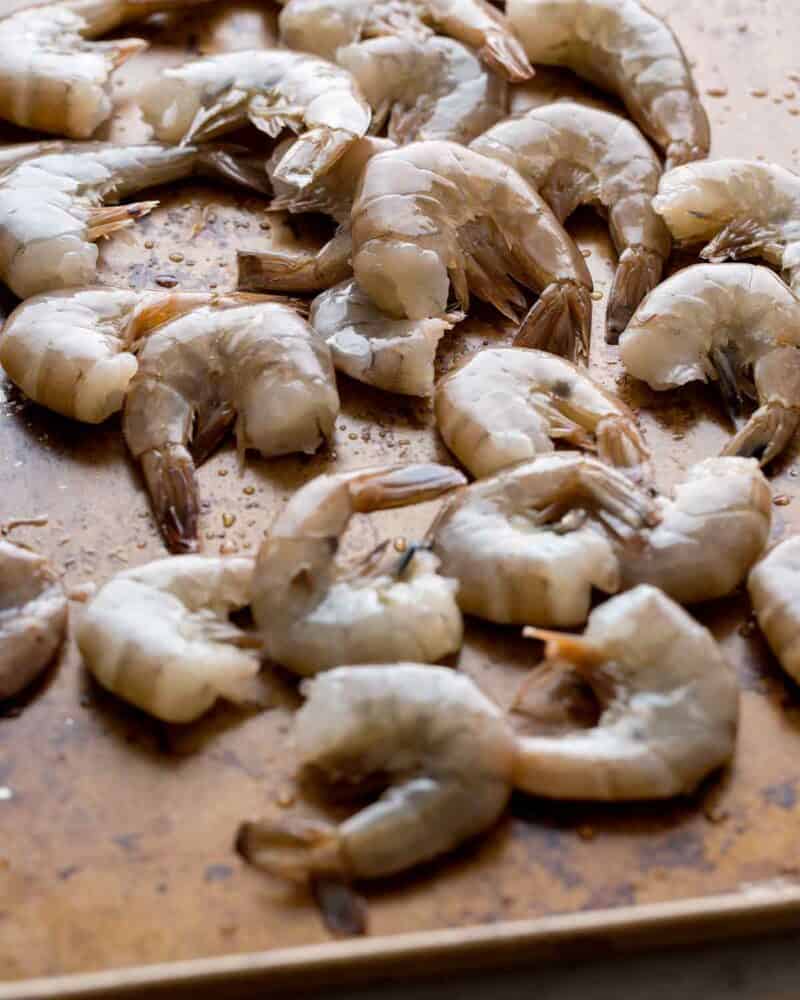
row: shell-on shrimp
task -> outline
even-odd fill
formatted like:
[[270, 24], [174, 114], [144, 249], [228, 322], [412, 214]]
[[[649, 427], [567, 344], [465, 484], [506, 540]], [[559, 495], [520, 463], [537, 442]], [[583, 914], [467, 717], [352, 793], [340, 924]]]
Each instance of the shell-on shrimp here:
[[526, 629], [528, 636], [546, 641], [546, 658], [552, 665], [572, 668], [591, 689], [602, 711], [597, 726], [560, 735], [519, 738], [513, 784], [525, 792], [550, 798], [618, 801], [666, 798], [693, 792], [705, 776], [728, 762], [734, 753], [738, 721], [738, 688], [735, 675], [710, 632], [658, 589], [644, 585], [612, 599], [592, 611], [583, 637]]
[[522, 46], [502, 13], [485, 0], [289, 0], [281, 13], [279, 22], [282, 39], [291, 48], [313, 52], [326, 58], [335, 59], [338, 50], [343, 46], [373, 37], [387, 35], [426, 39], [436, 30], [478, 50], [479, 57], [492, 69], [514, 83], [531, 78], [534, 73]]
[[54, 571], [44, 557], [0, 538], [0, 700], [11, 697], [27, 687], [52, 661], [64, 640], [67, 625], [68, 605], [67, 599]]
[[800, 681], [800, 537], [796, 536], [779, 543], [751, 572], [747, 583], [751, 600], [759, 625], [773, 652], [783, 668], [795, 681]]
[[104, 688], [165, 722], [184, 723], [196, 720], [220, 698], [237, 703], [251, 703], [255, 700], [253, 680], [261, 667], [257, 641], [230, 622], [229, 613], [247, 606], [254, 560], [245, 558], [206, 558], [198, 556], [181, 556], [161, 560], [119, 573], [102, 587], [88, 606], [75, 635], [87, 668]]
[[474, 151], [502, 160], [514, 168], [541, 194], [562, 224], [580, 205], [592, 205], [607, 217], [619, 260], [608, 303], [606, 340], [615, 342], [643, 298], [659, 281], [672, 247], [669, 231], [650, 203], [657, 191], [662, 167], [648, 142], [633, 124], [617, 115], [568, 101], [537, 108], [495, 126], [470, 144]]
[[437, 465], [403, 465], [358, 469], [350, 472], [317, 477], [296, 494], [276, 520], [260, 550], [253, 582], [252, 613], [262, 632], [264, 654], [298, 674], [310, 675], [338, 665], [402, 660], [412, 656], [421, 662], [433, 662], [461, 648], [463, 622], [455, 600], [455, 583], [437, 574], [438, 560], [427, 550], [412, 548], [389, 567], [372, 565], [372, 560], [354, 570], [336, 565], [338, 543], [352, 515], [430, 500], [465, 482], [463, 475], [453, 468]]
[[595, 85], [620, 97], [638, 127], [664, 151], [668, 168], [707, 156], [710, 145], [710, 130], [707, 115], [699, 99], [688, 62], [675, 35], [665, 22], [635, 0], [507, 0], [507, 18], [518, 34], [532, 62], [566, 67]]
[[459, 305], [466, 311], [471, 292], [514, 320], [527, 303], [516, 281], [536, 291], [541, 296], [523, 323], [524, 346], [541, 346], [566, 355], [588, 352], [592, 282], [584, 259], [544, 201], [512, 167], [450, 142], [418, 142], [372, 157], [364, 170], [351, 216], [354, 272], [359, 284], [382, 310], [399, 318], [418, 319], [442, 315], [447, 309], [451, 281]]
[[655, 289], [638, 309], [620, 342], [620, 355], [628, 372], [658, 390], [666, 390], [695, 381], [716, 380], [731, 418], [742, 410], [745, 396], [756, 396], [760, 406], [722, 451], [725, 455], [758, 456], [764, 466], [785, 450], [800, 424], [800, 301], [774, 273], [765, 267], [747, 264], [705, 265], [692, 266], [678, 272]]
[[253, 176], [223, 149], [174, 148], [156, 144], [123, 148], [106, 142], [67, 145], [61, 153], [46, 153], [26, 158], [0, 175], [0, 277], [22, 299], [48, 290], [91, 284], [95, 278], [98, 254], [97, 239], [130, 226], [158, 204], [151, 200], [129, 204], [113, 204], [146, 188], [179, 180], [197, 174], [222, 177], [263, 191], [264, 179]]
[[653, 207], [661, 215], [678, 243], [683, 246], [705, 245], [699, 255], [704, 259], [714, 263], [746, 257], [761, 257], [780, 271], [796, 293], [800, 294], [800, 176], [776, 164], [734, 159], [722, 159], [683, 166], [669, 172], [662, 177]]
[[310, 323], [330, 347], [335, 367], [349, 376], [374, 387], [397, 393], [418, 396], [431, 396], [434, 390], [435, 360], [438, 343], [444, 334], [464, 318], [462, 313], [452, 312], [440, 317], [418, 320], [400, 320], [390, 317], [377, 308], [356, 282], [351, 280], [334, 286], [317, 297], [311, 304]]
[[483, 67], [472, 51], [454, 40], [438, 37], [422, 40], [409, 37], [390, 36], [370, 39], [340, 48], [336, 56], [337, 63], [351, 72], [373, 109], [374, 121], [381, 122], [388, 118], [388, 134], [390, 139], [400, 144], [418, 140], [450, 140], [466, 144], [508, 113], [508, 87], [504, 80]]
[[490, 348], [479, 351], [436, 384], [435, 410], [438, 429], [448, 447], [476, 478], [489, 476], [508, 466], [554, 450], [554, 441], [566, 441], [574, 446], [596, 450], [603, 461], [630, 470], [636, 477], [646, 475], [649, 453], [632, 413], [623, 402], [570, 362], [546, 352], [520, 348]]
[[[329, 349], [290, 305], [233, 295], [215, 300], [150, 331], [138, 357], [139, 366], [124, 403], [123, 430], [129, 450], [141, 465], [160, 528], [171, 551], [193, 551], [197, 545], [198, 498], [194, 467], [211, 453], [233, 424], [241, 456], [251, 447], [266, 457], [299, 452], [312, 453], [332, 435], [339, 401]], [[163, 320], [163, 315], [154, 314], [154, 325]], [[139, 321], [140, 332], [147, 333], [145, 322]]]
[[[294, 741], [302, 766], [317, 771], [331, 781], [357, 785], [379, 777], [386, 788], [377, 800], [337, 826], [288, 818], [245, 823], [238, 832], [237, 849], [252, 864], [282, 878], [301, 883], [321, 879], [368, 879], [391, 875], [440, 856], [492, 826], [502, 813], [510, 796], [516, 739], [501, 711], [484, 696], [469, 678], [445, 668], [403, 663], [389, 666], [339, 667], [303, 685], [308, 699], [295, 718]], [[318, 894], [325, 913], [325, 896]]]
[[146, 87], [139, 98], [143, 113], [160, 140], [182, 143], [204, 141], [249, 123], [273, 138], [288, 128], [299, 135], [275, 168], [275, 176], [303, 187], [330, 168], [370, 126], [371, 111], [354, 80], [347, 70], [313, 56], [281, 50], [258, 50], [225, 53], [164, 70], [162, 76]]
[[91, 41], [127, 21], [185, 5], [189, 0], [60, 0], [25, 8], [0, 19], [0, 117], [21, 126], [78, 139], [88, 139], [111, 114], [112, 108], [108, 83], [112, 72], [129, 58], [148, 47], [143, 39], [131, 38], [97, 42]]

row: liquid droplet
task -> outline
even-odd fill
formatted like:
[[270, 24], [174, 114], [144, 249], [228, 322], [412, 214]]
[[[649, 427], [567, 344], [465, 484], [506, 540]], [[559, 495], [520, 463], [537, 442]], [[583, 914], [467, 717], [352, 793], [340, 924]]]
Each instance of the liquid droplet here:
[[780, 507], [787, 506], [791, 503], [791, 497], [782, 494], [777, 496], [773, 500], [773, 504]]
[[726, 86], [713, 86], [708, 88], [707, 88], [706, 92], [708, 96], [719, 98], [722, 98], [728, 95], [728, 90]]

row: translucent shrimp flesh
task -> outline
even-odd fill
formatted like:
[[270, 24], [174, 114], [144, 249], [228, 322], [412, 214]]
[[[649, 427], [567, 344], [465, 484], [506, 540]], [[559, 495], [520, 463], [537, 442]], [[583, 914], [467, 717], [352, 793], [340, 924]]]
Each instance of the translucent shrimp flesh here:
[[508, 0], [506, 8], [507, 18], [520, 37], [532, 63], [563, 66], [597, 86], [618, 96], [637, 125], [665, 153], [667, 169], [709, 155], [710, 129], [707, 116], [698, 96], [690, 67], [678, 40], [668, 25], [636, 0]]
[[490, 68], [514, 83], [533, 77], [533, 70], [521, 44], [501, 12], [485, 0], [289, 0], [281, 13], [279, 22], [282, 39], [291, 48], [312, 52], [333, 60], [342, 46], [378, 36], [390, 35], [424, 40], [437, 31], [477, 50], [480, 57]]
[[159, 145], [120, 147], [107, 142], [65, 145], [62, 152], [48, 152], [49, 144], [43, 144], [43, 154], [28, 156], [0, 174], [0, 277], [20, 299], [55, 289], [88, 285], [95, 281], [99, 239], [131, 225], [154, 208], [158, 202], [150, 201], [119, 205], [115, 203], [147, 188], [199, 174], [222, 177], [263, 191], [265, 178], [254, 176], [226, 152], [218, 149], [176, 148]]
[[57, 575], [44, 557], [0, 538], [0, 701], [16, 695], [30, 684], [53, 661], [65, 638], [68, 613], [68, 602]]
[[475, 478], [490, 476], [504, 468], [554, 450], [556, 440], [568, 442], [574, 446], [597, 451], [601, 460], [627, 470], [636, 478], [648, 478], [649, 453], [632, 413], [623, 402], [570, 362], [546, 352], [520, 348], [489, 348], [477, 352], [436, 384], [435, 411], [438, 429], [448, 447]]
[[260, 668], [258, 641], [234, 625], [228, 616], [248, 604], [253, 559], [180, 556], [157, 561], [118, 574], [102, 587], [87, 608], [75, 635], [86, 666], [105, 689], [157, 718], [170, 723], [190, 723], [206, 713], [219, 698], [238, 703], [252, 703], [255, 697], [254, 679]]
[[568, 101], [542, 106], [498, 124], [471, 143], [472, 150], [499, 159], [515, 168], [541, 195], [562, 223], [581, 205], [591, 205], [607, 217], [619, 261], [609, 297], [606, 326], [606, 340], [615, 342], [643, 298], [660, 280], [672, 243], [669, 231], [652, 206], [662, 172], [660, 162], [645, 138], [634, 125], [618, 115]]
[[240, 455], [253, 448], [266, 457], [299, 452], [312, 453], [331, 437], [340, 405], [329, 348], [290, 305], [239, 295], [221, 297], [161, 326], [164, 314], [153, 313], [154, 330], [141, 320], [138, 327], [148, 336], [138, 356], [139, 367], [128, 392], [123, 413], [123, 431], [131, 455], [140, 463], [158, 523], [171, 551], [195, 551], [197, 544], [199, 501], [195, 470], [234, 426]]
[[444, 334], [464, 318], [462, 313], [450, 312], [441, 317], [416, 320], [401, 320], [388, 316], [377, 308], [353, 279], [339, 284], [320, 294], [311, 304], [310, 323], [330, 347], [335, 367], [340, 371], [368, 385], [399, 394], [427, 397], [433, 395], [437, 346]]
[[143, 90], [139, 102], [144, 115], [160, 140], [170, 142], [203, 142], [249, 123], [273, 138], [287, 129], [299, 135], [274, 170], [276, 178], [304, 187], [333, 166], [355, 140], [367, 133], [372, 114], [354, 79], [345, 69], [311, 55], [274, 49], [223, 53], [163, 71], [163, 75]]
[[662, 592], [652, 586], [640, 586], [595, 608], [583, 636], [525, 630], [530, 637], [545, 640], [548, 665], [576, 672], [595, 697], [600, 714], [597, 725], [558, 736], [532, 736], [519, 739], [513, 784], [522, 791], [549, 798], [614, 801], [660, 799], [692, 793], [707, 775], [726, 764], [734, 754], [738, 723], [739, 693], [735, 675], [710, 632]]
[[592, 282], [583, 256], [542, 199], [513, 168], [452, 142], [419, 142], [374, 156], [366, 165], [352, 212], [353, 262], [356, 281], [382, 310], [398, 318], [421, 319], [446, 313], [451, 285], [462, 310], [468, 310], [470, 291], [516, 321], [527, 306], [519, 284], [538, 292], [539, 299], [525, 319], [519, 337], [523, 346], [542, 347], [567, 356], [588, 354]]
[[800, 176], [776, 164], [734, 159], [722, 159], [683, 166], [669, 172], [662, 178], [653, 207], [662, 216], [678, 244], [689, 247], [705, 244], [700, 254], [703, 259], [716, 263], [727, 260], [760, 257], [779, 270], [796, 293], [800, 294]]
[[259, 552], [253, 584], [253, 615], [261, 630], [265, 655], [296, 673], [308, 675], [343, 664], [391, 662], [412, 657], [420, 662], [434, 662], [460, 649], [463, 623], [455, 599], [455, 583], [437, 574], [438, 560], [429, 551], [412, 546], [400, 556], [382, 544], [362, 565], [340, 566], [335, 559], [340, 539], [353, 515], [430, 500], [466, 482], [462, 474], [450, 467], [435, 465], [399, 465], [363, 469], [317, 477], [298, 492], [277, 518]]
[[658, 390], [667, 390], [696, 381], [716, 381], [732, 422], [743, 411], [746, 398], [754, 397], [760, 405], [724, 448], [723, 455], [758, 456], [764, 466], [780, 455], [794, 437], [800, 420], [800, 301], [774, 273], [765, 267], [748, 264], [705, 265], [682, 269], [655, 289], [640, 307], [620, 340], [620, 355], [628, 372]]
[[753, 608], [760, 628], [783, 669], [796, 681], [800, 681], [800, 537], [796, 536], [786, 539], [770, 551], [768, 555], [753, 568], [748, 579], [748, 588]]

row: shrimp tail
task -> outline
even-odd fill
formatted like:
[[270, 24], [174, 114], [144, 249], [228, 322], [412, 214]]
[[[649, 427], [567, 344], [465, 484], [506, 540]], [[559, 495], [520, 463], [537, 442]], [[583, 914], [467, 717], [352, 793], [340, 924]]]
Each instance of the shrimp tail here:
[[268, 196], [272, 195], [272, 187], [262, 165], [256, 166], [245, 157], [234, 155], [234, 148], [215, 147], [202, 149], [198, 155], [198, 170], [208, 176], [228, 181]]
[[624, 470], [637, 482], [647, 481], [651, 479], [649, 464], [651, 454], [645, 443], [639, 430], [631, 420], [617, 417], [607, 417], [600, 421], [595, 432], [598, 456], [604, 462]]
[[92, 242], [96, 241], [102, 237], [106, 237], [117, 231], [131, 226], [158, 206], [159, 201], [148, 201], [137, 203], [107, 206], [98, 206], [90, 209], [88, 215], [88, 240]]
[[637, 308], [645, 297], [659, 283], [663, 271], [664, 261], [659, 255], [640, 246], [627, 248], [620, 257], [609, 297], [606, 325], [606, 343], [616, 344]]
[[412, 464], [364, 475], [354, 479], [348, 486], [353, 510], [362, 513], [388, 509], [413, 503], [419, 503], [434, 499], [458, 487], [465, 486], [467, 481], [463, 474], [453, 467], [435, 464]]
[[[774, 231], [753, 219], [733, 219], [703, 248], [700, 254], [701, 258], [711, 263], [717, 263], [757, 256], [778, 241], [779, 237]], [[780, 253], [779, 247], [775, 252]]]
[[[675, 140], [666, 147], [665, 154], [665, 172], [688, 163], [707, 158], [709, 151], [708, 146], [689, 142], [685, 140]], [[701, 113], [705, 117], [705, 112], [700, 108]]]
[[278, 164], [274, 172], [274, 177], [277, 181], [303, 188], [327, 171], [340, 159], [352, 144], [354, 137], [352, 133], [346, 130], [319, 126], [304, 133], [293, 143]]
[[781, 454], [793, 438], [800, 424], [800, 410], [785, 405], [776, 401], [770, 401], [755, 412], [737, 434], [732, 438], [721, 452], [722, 456], [758, 457], [761, 466], [766, 466]]
[[592, 308], [590, 288], [566, 281], [549, 285], [542, 293], [523, 321], [513, 345], [546, 350], [572, 360], [588, 360], [590, 341]]
[[572, 666], [584, 673], [601, 664], [607, 660], [607, 655], [582, 636], [531, 627], [526, 627], [523, 631], [523, 637], [541, 641], [545, 643], [544, 655], [547, 661], [566, 661]]
[[100, 51], [105, 51], [115, 69], [120, 67], [129, 59], [141, 53], [149, 48], [149, 43], [143, 39], [137, 38], [126, 38], [107, 42], [94, 42], [93, 49]]
[[295, 292], [313, 292], [325, 290], [348, 279], [352, 273], [351, 257], [352, 247], [350, 236], [346, 233], [336, 235], [316, 253], [305, 252], [239, 251], [237, 255], [238, 267], [238, 288], [250, 291]]
[[535, 72], [521, 43], [515, 36], [508, 31], [497, 30], [487, 32], [486, 39], [478, 54], [484, 63], [501, 76], [513, 83], [520, 83], [534, 78]]
[[162, 448], [152, 449], [142, 454], [140, 461], [157, 521], [170, 551], [176, 553], [189, 553], [197, 551], [199, 505], [194, 463], [188, 451], [182, 445], [168, 445]]

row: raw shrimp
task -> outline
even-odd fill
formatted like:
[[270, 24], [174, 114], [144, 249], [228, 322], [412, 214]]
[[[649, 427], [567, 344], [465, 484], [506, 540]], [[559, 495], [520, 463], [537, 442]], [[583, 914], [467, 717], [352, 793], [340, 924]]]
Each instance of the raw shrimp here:
[[800, 680], [800, 537], [795, 536], [782, 542], [754, 567], [749, 576], [748, 585], [751, 600], [759, 625], [776, 657], [785, 671], [796, 681]]
[[735, 676], [710, 632], [658, 589], [641, 585], [593, 610], [583, 637], [528, 629], [526, 635], [546, 641], [545, 654], [550, 665], [575, 670], [593, 693], [601, 713], [596, 726], [559, 735], [520, 738], [514, 773], [515, 788], [547, 798], [614, 801], [660, 799], [692, 793], [706, 776], [729, 761], [734, 753], [738, 722], [739, 694]]
[[52, 661], [62, 644], [66, 633], [68, 610], [67, 599], [54, 571], [44, 557], [0, 538], [0, 701], [13, 696], [29, 685]]
[[141, 465], [158, 523], [171, 551], [196, 550], [199, 504], [194, 467], [211, 453], [234, 423], [240, 456], [252, 447], [268, 458], [298, 451], [312, 453], [331, 437], [340, 405], [329, 348], [291, 306], [234, 294], [213, 301], [150, 332], [138, 357], [139, 366], [125, 402], [122, 427], [129, 450]]
[[223, 149], [185, 147], [181, 149], [158, 145], [119, 147], [106, 142], [66, 145], [61, 153], [47, 152], [49, 144], [43, 144], [43, 155], [26, 158], [0, 175], [0, 277], [21, 299], [54, 289], [91, 284], [95, 277], [98, 256], [97, 239], [129, 226], [158, 205], [153, 201], [121, 205], [107, 205], [147, 188], [199, 174], [222, 177], [262, 190], [265, 178], [252, 175]]
[[281, 13], [279, 22], [282, 39], [291, 48], [308, 51], [333, 60], [342, 46], [376, 36], [391, 35], [425, 40], [436, 30], [478, 50], [479, 57], [492, 69], [514, 83], [529, 79], [534, 73], [522, 46], [502, 13], [484, 0], [289, 0]]
[[774, 273], [765, 267], [747, 264], [705, 265], [688, 266], [657, 287], [639, 308], [621, 339], [621, 358], [628, 372], [658, 390], [666, 390], [695, 381], [716, 380], [731, 418], [742, 409], [745, 396], [756, 396], [760, 406], [724, 449], [723, 455], [758, 456], [764, 466], [785, 450], [800, 424], [800, 301]]
[[252, 703], [255, 699], [254, 679], [260, 668], [258, 641], [231, 623], [229, 614], [248, 605], [253, 559], [181, 556], [165, 559], [119, 573], [103, 586], [88, 606], [75, 636], [87, 668], [104, 688], [164, 722], [188, 723], [202, 716], [220, 697], [236, 703]]
[[11, 380], [35, 402], [67, 417], [89, 423], [100, 423], [122, 408], [124, 397], [138, 366], [133, 350], [137, 338], [155, 322], [161, 322], [214, 299], [210, 293], [142, 292], [96, 286], [44, 293], [26, 300], [7, 319], [0, 335], [0, 363]]
[[318, 334], [325, 339], [331, 350], [335, 367], [353, 378], [380, 389], [406, 395], [432, 396], [434, 389], [436, 347], [443, 335], [464, 318], [462, 313], [450, 312], [441, 317], [417, 320], [398, 320], [386, 315], [376, 307], [356, 282], [351, 280], [334, 286], [317, 297], [311, 304], [310, 322]]
[[588, 354], [592, 282], [583, 256], [542, 199], [513, 168], [451, 142], [418, 142], [374, 157], [367, 163], [352, 211], [353, 261], [357, 282], [383, 311], [399, 318], [419, 319], [442, 315], [447, 309], [450, 283], [463, 310], [468, 308], [470, 291], [514, 320], [527, 302], [514, 280], [538, 292], [541, 296], [524, 321], [519, 337], [523, 346], [540, 346], [565, 355]]
[[508, 87], [504, 80], [482, 66], [472, 51], [459, 43], [446, 38], [436, 37], [422, 40], [411, 37], [391, 36], [376, 38], [339, 48], [335, 61], [351, 72], [372, 107], [376, 123], [388, 120], [388, 137], [399, 144], [417, 140], [440, 139], [466, 143], [483, 132], [508, 113]]
[[400, 465], [368, 468], [317, 477], [296, 494], [276, 520], [259, 552], [253, 584], [253, 615], [262, 632], [264, 654], [296, 673], [308, 675], [342, 664], [398, 661], [412, 656], [419, 661], [434, 662], [461, 648], [463, 622], [455, 600], [455, 583], [437, 574], [438, 560], [428, 550], [411, 547], [389, 567], [374, 563], [386, 551], [381, 545], [361, 567], [337, 567], [335, 559], [339, 541], [353, 515], [430, 500], [465, 482], [463, 475], [453, 468], [437, 465]]
[[645, 530], [658, 522], [657, 506], [647, 492], [635, 486], [622, 472], [578, 453], [560, 451], [505, 470], [494, 477], [473, 483], [454, 497], [441, 513], [430, 532], [433, 550], [440, 557], [443, 574], [459, 581], [458, 601], [462, 611], [502, 624], [573, 625], [584, 623], [590, 608], [593, 586], [606, 593], [616, 593], [622, 582], [615, 542], [617, 536], [639, 545]]
[[139, 97], [144, 117], [153, 127], [159, 140], [174, 142], [204, 141], [249, 123], [274, 138], [286, 129], [300, 134], [275, 169], [276, 178], [304, 187], [333, 166], [355, 140], [366, 133], [370, 125], [371, 112], [352, 76], [344, 69], [313, 56], [281, 50], [256, 50], [224, 53], [165, 70], [160, 78], [152, 82]]
[[781, 271], [794, 291], [800, 295], [800, 176], [776, 164], [733, 159], [725, 159], [682, 166], [663, 175], [653, 207], [664, 219], [676, 241], [683, 246], [694, 246], [705, 243], [700, 257], [715, 263], [745, 257], [760, 257]]
[[194, 0], [61, 0], [57, 2], [25, 8], [0, 19], [0, 117], [21, 126], [78, 139], [87, 139], [111, 116], [112, 108], [108, 83], [112, 72], [129, 58], [148, 47], [143, 39], [131, 38], [95, 43], [90, 41], [127, 21], [185, 5]]
[[617, 115], [566, 100], [532, 110], [495, 126], [471, 144], [471, 149], [510, 164], [537, 190], [562, 224], [579, 205], [592, 205], [607, 217], [619, 260], [608, 303], [606, 340], [615, 342], [644, 296], [658, 283], [671, 250], [671, 237], [665, 225], [650, 204], [658, 189], [661, 165], [648, 142], [633, 124]]
[[[501, 711], [484, 696], [469, 678], [445, 668], [403, 663], [389, 666], [340, 667], [303, 685], [308, 699], [295, 718], [294, 740], [302, 766], [320, 773], [330, 781], [357, 785], [378, 778], [386, 788], [380, 798], [337, 826], [291, 818], [244, 823], [240, 830], [236, 847], [249, 862], [275, 875], [296, 882], [377, 878], [400, 872], [440, 856], [494, 825], [509, 800], [516, 747], [513, 734]], [[319, 893], [324, 913], [326, 897]], [[335, 925], [335, 913], [325, 913]]]
[[532, 62], [566, 67], [597, 86], [619, 96], [639, 128], [665, 152], [667, 168], [707, 156], [710, 145], [710, 128], [706, 113], [699, 99], [688, 62], [675, 35], [666, 23], [635, 0], [507, 0], [507, 18], [519, 35]]
[[631, 411], [618, 399], [570, 362], [546, 352], [516, 348], [497, 348], [478, 351], [460, 366], [439, 381], [436, 388], [435, 411], [438, 428], [447, 446], [476, 478], [489, 476], [504, 468], [554, 450], [554, 441], [563, 440], [581, 448], [596, 449], [601, 460], [628, 470], [637, 478], [646, 478], [649, 453]]

